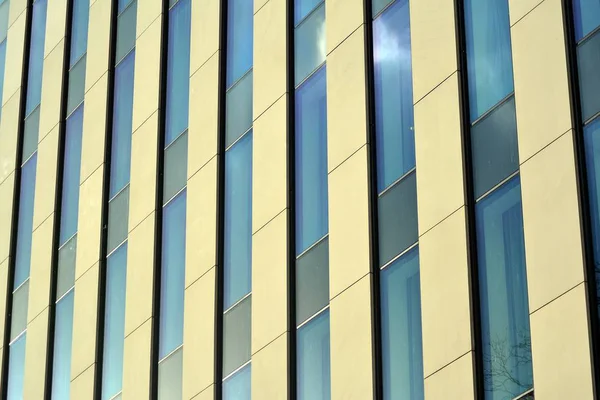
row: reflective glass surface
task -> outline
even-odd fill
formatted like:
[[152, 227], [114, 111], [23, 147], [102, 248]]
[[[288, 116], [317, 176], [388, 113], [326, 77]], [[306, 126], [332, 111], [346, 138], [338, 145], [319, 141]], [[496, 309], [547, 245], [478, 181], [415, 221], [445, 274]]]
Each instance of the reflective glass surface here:
[[600, 30], [591, 37], [577, 47], [580, 91], [583, 122], [600, 112], [600, 85]]
[[294, 60], [295, 64], [294, 68], [295, 85], [299, 84], [312, 72], [325, 61], [326, 51], [325, 5], [324, 3], [308, 17], [295, 29], [294, 38], [295, 43], [294, 46]]
[[[596, 119], [584, 128], [584, 134], [586, 157], [589, 196], [592, 231], [592, 235], [597, 287], [597, 297], [600, 305], [600, 119]], [[599, 309], [599, 317], [600, 315], [600, 307]]]
[[52, 384], [52, 398], [57, 399], [66, 400], [70, 398], [71, 368], [72, 339], [73, 329], [73, 324], [74, 290], [72, 290], [57, 302], [56, 306], [54, 347], [54, 352]]
[[11, 331], [10, 340], [13, 340], [26, 329], [27, 325], [28, 306], [29, 290], [29, 281], [25, 281], [13, 294], [12, 314], [11, 327]]
[[33, 3], [32, 20], [32, 25], [30, 41], [29, 66], [28, 73], [26, 108], [25, 114], [28, 115], [36, 106], [40, 104], [41, 98], [42, 75], [43, 67], [45, 38], [47, 6], [47, 0], [38, 0]]
[[175, 400], [182, 399], [182, 381], [183, 359], [183, 348], [180, 348], [165, 359], [160, 361], [158, 369], [158, 400]]
[[121, 13], [133, 0], [118, 0], [118, 13]]
[[319, 5], [324, 1], [322, 0], [294, 0], [294, 24], [297, 25], [301, 21], [312, 11]]
[[62, 245], [77, 232], [80, 178], [82, 142], [83, 122], [83, 104], [66, 120], [65, 141], [63, 175], [63, 181], [61, 201], [61, 209], [60, 236], [59, 245]]
[[8, 372], [7, 400], [23, 400], [24, 377], [25, 359], [26, 338], [26, 334], [23, 334], [19, 339], [10, 345], [9, 371]]
[[223, 400], [251, 400], [251, 365], [247, 365], [228, 378], [223, 383]]
[[254, 4], [253, 0], [227, 0], [228, 7], [227, 26], [227, 57], [226, 86], [228, 88], [245, 74], [253, 65], [253, 30]]
[[86, 56], [83, 56], [71, 69], [69, 72], [69, 78], [67, 106], [67, 115], [69, 115], [77, 106], [83, 102], [85, 89], [86, 60]]
[[223, 376], [225, 377], [250, 360], [251, 354], [251, 296], [249, 296], [224, 313], [223, 324]]
[[372, 0], [372, 16], [375, 16], [389, 4], [395, 1], [397, 1], [400, 3], [405, 3], [408, 1], [406, 0]]
[[186, 131], [184, 132], [165, 150], [164, 163], [163, 201], [166, 202], [172, 198], [177, 193], [187, 185], [188, 136]]
[[58, 250], [58, 267], [57, 288], [56, 297], [57, 299], [61, 297], [70, 289], [74, 286], [75, 278], [76, 249], [77, 247], [77, 236], [75, 235]]
[[19, 206], [18, 223], [17, 244], [15, 262], [14, 289], [23, 283], [29, 276], [31, 257], [32, 234], [33, 224], [33, 213], [35, 190], [37, 152], [28, 160], [21, 170], [21, 182]]
[[40, 111], [40, 107], [37, 107], [26, 117], [24, 125], [23, 143], [22, 152], [22, 162], [24, 162], [37, 150], [38, 142], [39, 131]]
[[117, 25], [117, 32], [116, 55], [115, 59], [117, 63], [127, 55], [130, 50], [134, 48], [136, 39], [136, 29], [137, 7], [137, 1], [136, 1], [118, 16]]
[[253, 73], [250, 71], [232, 87], [228, 91], [226, 95], [226, 141], [225, 146], [228, 147], [252, 126], [253, 118]]
[[297, 400], [328, 400], [331, 398], [330, 377], [330, 341], [329, 310], [326, 310], [297, 330]]
[[107, 253], [109, 253], [122, 243], [127, 238], [128, 232], [129, 200], [129, 186], [128, 186], [120, 192], [117, 196], [110, 200], [109, 205], [108, 236], [107, 234]]
[[[5, 0], [7, 1], [2, 1], [0, 5], [0, 42], [5, 41], [3, 40], [7, 38], [8, 24], [9, 10], [9, 6], [10, 0]], [[0, 81], [2, 80], [1, 78]]]
[[300, 324], [325, 307], [329, 302], [329, 251], [328, 238], [326, 238], [297, 259], [296, 266], [296, 325]]
[[86, 52], [87, 46], [89, 15], [89, 0], [74, 0], [73, 3], [71, 34], [70, 66], [73, 66], [82, 55]]
[[600, 0], [573, 0], [573, 9], [575, 24], [575, 32], [576, 40], [579, 40], [591, 32], [599, 26], [600, 26]]

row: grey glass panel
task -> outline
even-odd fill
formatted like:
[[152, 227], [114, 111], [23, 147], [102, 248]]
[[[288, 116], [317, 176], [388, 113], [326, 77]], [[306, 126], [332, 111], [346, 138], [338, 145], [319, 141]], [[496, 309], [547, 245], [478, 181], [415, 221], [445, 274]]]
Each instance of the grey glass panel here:
[[227, 29], [226, 86], [228, 90], [233, 83], [239, 79], [252, 67], [253, 61], [253, 37], [254, 1], [250, 0], [227, 0], [228, 7], [227, 24]]
[[133, 0], [118, 0], [118, 12], [119, 14], [122, 13], [129, 4], [132, 3]]
[[299, 258], [296, 263], [296, 325], [300, 324], [326, 306], [329, 302], [329, 253], [328, 238], [324, 238], [319, 244], [312, 248]]
[[56, 306], [54, 345], [54, 356], [52, 374], [52, 399], [70, 399], [71, 370], [72, 338], [73, 330], [73, 315], [74, 289], [59, 301]]
[[294, 0], [294, 24], [297, 25], [301, 21], [317, 6], [323, 2], [323, 0]]
[[223, 334], [224, 338], [223, 349], [223, 376], [226, 376], [249, 360], [251, 356], [251, 296], [249, 296], [226, 312], [223, 319]]
[[253, 110], [252, 106], [253, 92], [253, 73], [250, 71], [226, 93], [226, 107], [227, 111], [226, 122], [226, 147], [230, 146], [235, 141], [252, 126], [252, 116]]
[[23, 285], [18, 288], [13, 294], [11, 329], [10, 341], [14, 340], [18, 335], [26, 329], [27, 322], [29, 287], [29, 281], [26, 281]]
[[380, 266], [382, 266], [406, 249], [415, 243], [418, 239], [417, 203], [416, 186], [416, 174], [413, 172], [404, 178], [379, 197], [378, 203], [379, 221], [379, 252]]
[[24, 127], [22, 151], [22, 161], [25, 162], [37, 149], [38, 143], [39, 127], [40, 109], [38, 106], [25, 120]]
[[116, 56], [115, 60], [117, 64], [124, 58], [135, 45], [136, 35], [137, 2], [133, 2], [121, 15], [118, 16], [117, 25], [117, 35]]
[[15, 288], [22, 284], [29, 276], [31, 260], [34, 200], [35, 194], [37, 152], [25, 164], [22, 168], [18, 221], [17, 246], [15, 260], [15, 272], [13, 288]]
[[[389, 4], [393, 2], [394, 0], [372, 0], [372, 16], [376, 16], [379, 12]], [[396, 0], [398, 3], [402, 3], [406, 4], [409, 2], [406, 0]]]
[[129, 199], [129, 186], [128, 186], [109, 202], [108, 238], [107, 239], [107, 251], [109, 253], [127, 238], [128, 232]]
[[295, 43], [294, 47], [295, 55], [295, 86], [301, 82], [314, 70], [325, 61], [326, 51], [325, 8], [324, 3], [316, 10], [304, 21], [296, 28], [294, 36]]
[[508, 100], [474, 125], [471, 129], [471, 140], [473, 169], [474, 189], [476, 199], [516, 171], [518, 170], [519, 164], [515, 105], [514, 96]]
[[24, 375], [25, 361], [26, 335], [24, 333], [19, 339], [10, 345], [9, 370], [8, 377], [7, 400], [22, 400], [23, 398]]
[[301, 327], [297, 332], [297, 400], [329, 400], [331, 396], [330, 369], [330, 333], [329, 310], [326, 310], [317, 317]]
[[600, 1], [596, 0], [573, 0], [573, 10], [575, 25], [575, 32], [576, 40], [579, 40], [591, 32], [600, 25]]
[[166, 203], [177, 193], [187, 185], [187, 162], [188, 140], [187, 132], [185, 132], [179, 137], [165, 150], [164, 169], [163, 202]]
[[46, 25], [47, 4], [47, 0], [38, 0], [33, 3], [30, 44], [29, 62], [26, 105], [25, 115], [29, 115], [40, 103], [41, 99], [42, 78], [44, 53]]
[[579, 78], [583, 118], [584, 122], [600, 111], [600, 78], [600, 50], [600, 30], [597, 33], [581, 44], [577, 47], [578, 59]]
[[76, 258], [77, 236], [74, 236], [58, 250], [58, 267], [57, 288], [56, 299], [58, 299], [64, 295], [68, 290], [74, 286], [75, 278], [75, 266]]
[[223, 400], [251, 400], [251, 365], [249, 364], [238, 371], [233, 375], [227, 378], [223, 383]]
[[158, 374], [158, 400], [178, 400], [182, 399], [182, 380], [183, 358], [183, 349], [180, 348], [159, 363]]
[[4, 1], [0, 6], [0, 42], [7, 38], [8, 23], [9, 5], [9, 1]]
[[86, 60], [86, 56], [83, 56], [71, 69], [69, 73], [68, 98], [67, 103], [67, 116], [83, 101], [85, 89]]
[[89, 6], [89, 0], [74, 0], [73, 3], [71, 35], [70, 63], [70, 67], [86, 52], [87, 46], [89, 15], [90, 4]]

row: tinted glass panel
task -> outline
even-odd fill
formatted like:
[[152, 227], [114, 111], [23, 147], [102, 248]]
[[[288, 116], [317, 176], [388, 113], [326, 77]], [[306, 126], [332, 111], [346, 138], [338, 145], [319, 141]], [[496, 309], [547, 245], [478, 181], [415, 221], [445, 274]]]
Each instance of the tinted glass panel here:
[[13, 293], [12, 315], [11, 326], [11, 330], [10, 341], [14, 340], [18, 335], [26, 329], [27, 322], [28, 308], [29, 284], [28, 280]]
[[71, 367], [72, 337], [73, 327], [73, 313], [74, 291], [72, 290], [57, 303], [56, 308], [54, 346], [54, 352], [52, 384], [52, 399], [70, 399]]
[[183, 349], [179, 348], [178, 350], [159, 363], [158, 374], [158, 399], [163, 400], [171, 400], [182, 399], [182, 380], [183, 358]]
[[251, 353], [251, 296], [249, 296], [229, 310], [224, 314], [223, 323], [223, 333], [224, 337], [223, 350], [223, 376], [227, 376], [250, 359]]
[[247, 365], [223, 382], [223, 400], [251, 400], [251, 365]]
[[416, 400], [424, 398], [424, 387], [422, 347], [421, 309], [418, 249], [414, 248], [381, 272], [381, 313], [382, 335], [382, 354], [384, 399], [412, 399]]
[[295, 0], [294, 5], [294, 20], [295, 25], [306, 17], [311, 11], [315, 9], [315, 7], [323, 2], [323, 0]]
[[89, 11], [89, 0], [74, 0], [73, 5], [73, 9], [71, 33], [71, 42], [70, 65], [71, 66], [86, 52], [87, 46]]
[[573, 8], [575, 23], [575, 32], [576, 40], [579, 40], [591, 32], [600, 25], [600, 1], [596, 0], [573, 0]]
[[63, 175], [63, 181], [61, 205], [60, 245], [64, 244], [67, 240], [75, 234], [77, 230], [80, 181], [83, 121], [83, 106], [81, 106], [68, 118], [66, 124]]
[[9, 364], [7, 398], [9, 400], [22, 400], [23, 398], [24, 372], [26, 340], [26, 333], [16, 341], [10, 345], [10, 353]]
[[321, 242], [298, 259], [296, 265], [296, 324], [298, 325], [325, 307], [329, 302], [329, 254], [328, 237]]
[[296, 223], [296, 249], [297, 255], [301, 253], [327, 233], [328, 229], [328, 193], [327, 170], [327, 116], [325, 68], [323, 68], [296, 90], [295, 133]]
[[512, 398], [532, 388], [531, 346], [522, 216], [521, 206], [520, 181], [518, 175], [475, 205], [478, 252], [478, 259], [484, 374], [484, 387], [489, 397], [495, 399]]
[[513, 91], [512, 54], [511, 49], [508, 1], [486, 0], [465, 0], [464, 5], [468, 71], [468, 80], [471, 120], [472, 122]]
[[35, 188], [37, 153], [29, 159], [29, 160], [22, 168], [18, 222], [17, 245], [15, 263], [14, 289], [23, 283], [29, 276], [31, 257], [32, 234], [33, 222], [33, 213]]
[[159, 358], [163, 358], [183, 343], [183, 312], [185, 277], [185, 250], [186, 228], [186, 192], [184, 191], [163, 208], [162, 255], [161, 298]]
[[118, 0], [118, 13], [124, 12], [122, 11], [134, 0]]
[[27, 94], [26, 105], [26, 110], [25, 114], [28, 115], [36, 106], [40, 104], [41, 98], [42, 73], [43, 69], [44, 52], [45, 38], [46, 22], [47, 0], [38, 0], [33, 3], [32, 24], [30, 43], [29, 65], [28, 74]]
[[472, 162], [475, 198], [478, 198], [488, 191], [518, 169], [519, 164], [515, 104], [514, 96], [499, 107], [495, 109], [488, 115], [474, 125], [471, 130]]
[[4, 1], [0, 6], [0, 42], [2, 42], [7, 36], [8, 25], [9, 7], [9, 1]]
[[226, 93], [226, 107], [227, 111], [226, 124], [226, 147], [229, 146], [252, 126], [252, 119], [253, 109], [252, 105], [253, 97], [253, 75], [251, 70], [233, 87]]
[[253, 31], [254, 3], [252, 0], [228, 0], [227, 43], [227, 63], [226, 84], [228, 88], [245, 74], [253, 66]]
[[302, 327], [297, 332], [297, 396], [298, 400], [327, 400], [331, 398], [330, 381], [330, 342], [329, 309], [325, 311]]
[[134, 2], [131, 6], [126, 9], [122, 14], [118, 16], [117, 25], [116, 61], [117, 63], [134, 48], [136, 37], [137, 2]]
[[295, 43], [294, 47], [295, 55], [295, 86], [301, 82], [314, 70], [325, 61], [326, 51], [325, 18], [325, 6], [324, 3], [296, 28], [294, 36]]
[[224, 260], [224, 304], [225, 310], [251, 291], [252, 229], [252, 136], [250, 132], [225, 153], [225, 195]]
[[177, 138], [165, 151], [164, 166], [163, 202], [167, 202], [179, 191], [187, 185], [187, 164], [188, 136], [186, 132]]
[[578, 46], [577, 50], [578, 54], [578, 60], [579, 78], [581, 97], [583, 120], [586, 121], [600, 111], [600, 96], [597, 94], [600, 93], [600, 73], [597, 72], [600, 70], [600, 32], [599, 32]]
[[[378, 14], [381, 10], [389, 4], [393, 2], [395, 0], [372, 0], [372, 16], [374, 16]], [[407, 1], [405, 0], [398, 0], [399, 3], [404, 3]]]
[[67, 103], [67, 114], [71, 113], [83, 100], [85, 90], [86, 58], [84, 55], [72, 68], [69, 72], [68, 98]]
[[74, 286], [75, 278], [75, 266], [76, 258], [77, 236], [74, 236], [63, 246], [58, 250], [58, 267], [57, 290], [56, 297], [57, 299], [63, 296], [68, 290]]
[[128, 186], [109, 202], [109, 216], [108, 227], [107, 252], [109, 253], [113, 250], [127, 238], [128, 232], [129, 200], [129, 186]]
[[38, 144], [39, 122], [40, 113], [40, 109], [38, 106], [25, 120], [24, 127], [24, 131], [22, 153], [22, 161], [26, 161], [37, 149]]
[[[596, 268], [597, 298], [600, 299], [600, 119], [596, 119], [590, 124], [584, 128], [584, 134], [586, 157], [588, 185], [592, 229], [593, 235], [592, 234], [594, 253], [594, 259]], [[600, 307], [599, 309], [599, 317], [600, 315]]]

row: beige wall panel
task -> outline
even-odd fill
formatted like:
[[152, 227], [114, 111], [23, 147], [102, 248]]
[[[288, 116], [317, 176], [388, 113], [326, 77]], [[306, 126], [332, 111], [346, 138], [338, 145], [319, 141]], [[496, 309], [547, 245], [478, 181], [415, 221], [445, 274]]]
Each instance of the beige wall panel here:
[[411, 46], [413, 83], [413, 97], [415, 104], [457, 70], [457, 54], [455, 34], [455, 2], [448, 0], [423, 0], [410, 3]]
[[214, 339], [216, 269], [214, 267], [185, 290], [184, 303], [184, 336], [183, 341], [184, 345], [183, 358], [183, 399], [190, 399], [214, 383], [214, 353], [215, 337]]
[[125, 320], [125, 336], [130, 334], [152, 316], [152, 298], [154, 274], [154, 248], [155, 214], [151, 213], [142, 223], [129, 233], [127, 255], [126, 303]]
[[473, 360], [474, 354], [470, 352], [427, 378], [424, 380], [425, 400], [466, 400], [475, 399]]
[[[24, 388], [23, 399], [44, 399], [44, 389], [46, 373], [46, 363], [43, 361], [46, 359], [47, 339], [49, 317], [48, 313], [48, 309], [46, 309], [27, 325], [27, 329], [25, 359]], [[30, 291], [30, 295], [34, 293]]]
[[97, 263], [91, 268], [85, 274], [77, 279], [75, 283], [73, 321], [73, 329], [72, 346], [73, 350], [71, 360], [71, 380], [73, 380], [79, 375], [95, 363], [96, 339], [97, 305], [98, 289], [99, 263]]
[[[5, 315], [6, 307], [6, 296], [8, 285], [8, 271], [9, 259], [7, 259], [0, 263], [0, 315]], [[4, 337], [4, 318], [0, 318], [0, 337]]]
[[216, 156], [187, 182], [187, 204], [195, 206], [187, 208], [186, 217], [186, 257], [185, 286], [187, 287], [216, 265], [217, 221], [217, 169], [218, 159]]
[[104, 152], [106, 132], [106, 112], [108, 81], [108, 75], [104, 74], [86, 94], [84, 98], [85, 104], [83, 111], [83, 123], [82, 150], [80, 176], [80, 181], [83, 182], [104, 162]]
[[[363, 11], [364, 9], [363, 0], [328, 0], [325, 2], [326, 12], [326, 40], [327, 54], [331, 53], [339, 45], [362, 24], [364, 20]], [[328, 69], [328, 79], [331, 77]], [[361, 36], [364, 41], [364, 32]]]
[[510, 22], [511, 26], [518, 22], [522, 18], [533, 9], [543, 2], [543, 0], [509, 0], [509, 6]]
[[101, 222], [102, 204], [102, 196], [103, 168], [98, 168], [86, 181], [81, 184], [80, 189], [78, 220], [78, 231], [75, 278], [77, 279], [85, 273], [90, 268], [99, 261], [100, 253]]
[[197, 395], [193, 397], [193, 400], [214, 400], [214, 385], [212, 385]]
[[577, 186], [572, 130], [521, 165], [521, 183], [524, 230], [528, 284], [529, 310], [533, 312], [547, 303], [584, 281], [584, 267], [583, 262]]
[[415, 146], [417, 174], [417, 194], [419, 235], [425, 233], [440, 221], [455, 211], [464, 204], [462, 149], [458, 81], [456, 73], [451, 78], [445, 81], [414, 107], [415, 131]]
[[50, 277], [51, 273], [54, 219], [54, 215], [43, 223], [33, 232], [32, 241], [30, 276], [28, 305], [27, 320], [29, 322], [33, 321], [42, 311], [48, 308], [50, 300]]
[[9, 255], [11, 235], [12, 223], [13, 200], [14, 186], [14, 172], [0, 184], [0, 220], [4, 222], [0, 226], [0, 262], [6, 261]]
[[256, 14], [269, 0], [255, 0], [254, 3], [254, 13]]
[[[287, 226], [288, 210], [279, 215], [262, 229], [254, 234], [252, 240], [252, 334], [252, 338], [251, 351], [253, 355], [287, 330], [287, 266], [288, 262], [287, 245]], [[286, 356], [285, 352], [279, 355], [285, 360]]]
[[[8, 30], [5, 64], [5, 70], [2, 102], [5, 104], [8, 100], [17, 90], [21, 85], [23, 66], [24, 50], [26, 19], [26, 14], [24, 11]], [[13, 1], [10, 5], [10, 12], [12, 13], [14, 6], [19, 5]], [[2, 118], [4, 120], [4, 111]]]
[[109, 49], [111, 10], [111, 0], [97, 0], [90, 6], [89, 15], [88, 41], [87, 50], [85, 88], [86, 93], [108, 69], [109, 65]]
[[20, 90], [2, 107], [2, 117], [0, 120], [0, 183], [4, 182], [8, 176], [14, 172], [16, 163], [19, 114]]
[[465, 209], [461, 208], [427, 233], [420, 237], [419, 245], [423, 350], [424, 376], [428, 376], [453, 361], [472, 350], [469, 285], [466, 234], [466, 224]]
[[219, 48], [219, 33], [220, 11], [220, 0], [207, 0], [197, 1], [192, 1], [191, 16], [191, 31], [190, 54], [190, 71], [192, 75], [210, 58], [213, 57]]
[[[162, 14], [162, 0], [144, 0], [143, 2], [139, 2], [137, 10], [136, 31], [136, 37], [138, 38], [149, 28], [151, 24], [156, 23], [157, 18]], [[192, 2], [194, 4], [198, 2], [197, 0]]]
[[329, 186], [329, 276], [330, 299], [334, 297], [370, 272], [369, 208], [368, 164], [367, 160], [368, 146], [367, 144], [330, 174], [328, 178]]
[[58, 123], [60, 119], [60, 107], [61, 103], [64, 50], [64, 41], [61, 41], [48, 55], [45, 59], [43, 65], [43, 72], [41, 94], [41, 103], [44, 107], [40, 107], [40, 115], [38, 141], [41, 141]]
[[56, 207], [55, 202], [58, 153], [58, 143], [59, 129], [58, 125], [38, 144], [35, 190], [33, 220], [33, 228], [34, 230], [54, 212]]
[[578, 399], [593, 399], [592, 370], [590, 356], [588, 323], [587, 319], [585, 291], [585, 284], [583, 283], [574, 289], [535, 312], [530, 316], [531, 326], [531, 336], [533, 363], [533, 374], [536, 398], [547, 400]]
[[287, 35], [286, 0], [271, 0], [254, 15], [253, 80], [253, 119], [257, 118], [269, 107], [286, 92], [287, 78], [287, 55], [286, 51]]
[[10, 3], [8, 26], [12, 26], [15, 21], [21, 16], [25, 14], [25, 11], [27, 7], [28, 0], [11, 0]]
[[523, 162], [572, 127], [565, 46], [561, 0], [546, 0], [511, 28], [517, 123], [518, 130], [519, 160]]
[[188, 154], [193, 154], [193, 157], [188, 157], [188, 180], [217, 154], [218, 118], [218, 74], [219, 54], [214, 54], [190, 79], [190, 105], [189, 122], [188, 145]]
[[[252, 228], [255, 233], [287, 207], [287, 133], [287, 95], [280, 99], [254, 122], [253, 135], [253, 154], [252, 161], [253, 165], [252, 190]], [[257, 88], [254, 93], [261, 90]]]
[[347, 399], [365, 400], [373, 398], [373, 383], [372, 379], [373, 363], [372, 345], [371, 298], [370, 292], [372, 275], [368, 274], [337, 297], [331, 300], [330, 306], [331, 354], [331, 398], [336, 400]]
[[152, 319], [150, 319], [124, 339], [124, 355], [123, 376], [122, 399], [125, 400], [150, 399], [150, 392], [149, 394], [151, 358], [150, 356], [151, 350], [151, 337]]
[[[286, 356], [288, 352], [287, 344], [288, 342], [288, 334], [286, 333], [252, 356], [252, 363], [251, 390], [253, 399], [286, 399], [288, 391], [287, 368], [287, 363]], [[255, 294], [253, 291], [253, 302]]]
[[[59, 43], [65, 36], [66, 30], [67, 4], [67, 0], [53, 0], [48, 2], [47, 9], [47, 20], [45, 36], [45, 49], [44, 56], [46, 57]], [[46, 67], [44, 67], [44, 71], [46, 71]]]
[[356, 31], [333, 52], [327, 56], [327, 141], [328, 171], [331, 171], [343, 162], [367, 142], [366, 100], [364, 46], [364, 26]]
[[90, 366], [89, 368], [73, 380], [72, 379], [70, 390], [70, 397], [73, 399], [93, 399], [94, 395], [94, 382], [95, 366]]

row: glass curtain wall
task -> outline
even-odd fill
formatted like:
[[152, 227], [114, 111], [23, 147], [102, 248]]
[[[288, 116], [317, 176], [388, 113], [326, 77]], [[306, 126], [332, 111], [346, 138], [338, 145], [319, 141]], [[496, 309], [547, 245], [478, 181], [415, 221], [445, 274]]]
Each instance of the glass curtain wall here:
[[9, 9], [10, 5], [10, 0], [0, 0], [0, 117], [1, 119], [1, 114], [3, 98], [3, 93], [4, 79], [6, 59], [6, 51], [7, 41]]

